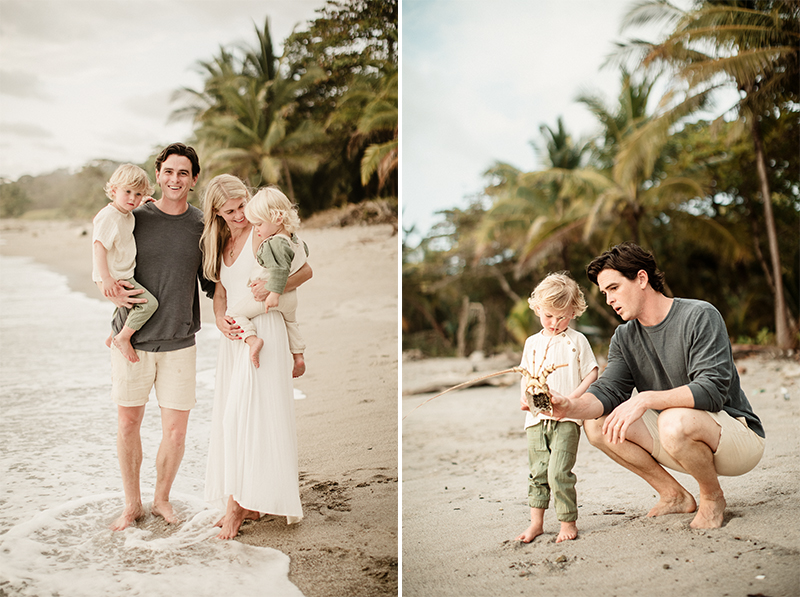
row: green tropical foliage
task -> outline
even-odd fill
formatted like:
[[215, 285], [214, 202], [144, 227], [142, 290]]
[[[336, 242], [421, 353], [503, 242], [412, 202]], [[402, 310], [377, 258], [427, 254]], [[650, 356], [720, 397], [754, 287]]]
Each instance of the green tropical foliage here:
[[[593, 139], [575, 142], [560, 119], [554, 128], [541, 126], [540, 169], [528, 173], [499, 162], [487, 170], [484, 195], [471, 198], [468, 211], [450, 210], [442, 213], [444, 220], [417, 246], [409, 246], [410, 230], [404, 239], [403, 284], [414, 297], [403, 303], [404, 348], [454, 354], [461, 299], [484, 305], [487, 321], [503, 321], [502, 327], [491, 331], [484, 351], [516, 347], [539, 327], [525, 301], [537, 282], [550, 271], [569, 270], [584, 289], [590, 308], [577, 324], [593, 341], [604, 343], [618, 323], [585, 277], [585, 267], [594, 256], [622, 240], [634, 240], [655, 252], [673, 295], [706, 299], [720, 308], [734, 341], [772, 341], [784, 348], [798, 345], [800, 306], [800, 119], [798, 115], [798, 2], [742, 2], [698, 1], [685, 13], [663, 0], [636, 3], [624, 23], [628, 26], [659, 21], [666, 23], [666, 38], [654, 44], [637, 40], [623, 44], [617, 57], [621, 75], [620, 96], [609, 106], [590, 92], [577, 98], [596, 118], [600, 130]], [[711, 123], [697, 118], [712, 99], [715, 88], [735, 84], [742, 97], [734, 112]], [[652, 98], [656, 78], [673, 79], [666, 97]]]

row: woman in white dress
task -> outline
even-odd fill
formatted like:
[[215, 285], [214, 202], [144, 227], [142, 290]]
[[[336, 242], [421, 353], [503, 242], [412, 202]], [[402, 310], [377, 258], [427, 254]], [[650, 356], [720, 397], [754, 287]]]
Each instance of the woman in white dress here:
[[[292, 378], [292, 356], [289, 349], [286, 327], [282, 315], [273, 311], [254, 317], [257, 334], [264, 342], [258, 367], [251, 361], [249, 349], [240, 336], [241, 330], [232, 318], [225, 315], [227, 304], [234, 304], [248, 293], [254, 292], [258, 301], [264, 299], [263, 283], [253, 292], [248, 285], [249, 274], [256, 263], [254, 253], [260, 240], [243, 214], [249, 193], [242, 181], [232, 175], [220, 175], [210, 181], [204, 195], [204, 230], [202, 240], [204, 277], [217, 282], [213, 303], [217, 327], [226, 339], [220, 342], [205, 491], [205, 500], [225, 511], [225, 516], [216, 524], [222, 528], [217, 538], [230, 539], [236, 536], [244, 520], [255, 519], [266, 513], [287, 517], [289, 525], [302, 519], [302, 509], [299, 496], [298, 463]], [[288, 279], [286, 291], [295, 288], [312, 277], [310, 268], [307, 264]]]

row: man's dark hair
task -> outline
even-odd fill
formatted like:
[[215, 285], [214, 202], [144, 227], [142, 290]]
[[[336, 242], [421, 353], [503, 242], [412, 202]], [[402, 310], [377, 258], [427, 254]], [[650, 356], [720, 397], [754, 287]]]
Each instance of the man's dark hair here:
[[192, 178], [197, 177], [200, 172], [199, 158], [196, 152], [193, 148], [182, 143], [172, 143], [163, 149], [155, 161], [155, 169], [159, 173], [163, 163], [169, 156], [173, 154], [186, 157], [189, 159], [192, 165]]
[[597, 285], [597, 277], [600, 272], [607, 269], [616, 270], [626, 278], [634, 281], [639, 271], [644, 270], [647, 274], [651, 287], [658, 292], [664, 293], [664, 274], [657, 267], [655, 259], [652, 253], [631, 242], [625, 242], [611, 248], [590, 262], [586, 270], [588, 278], [593, 284]]

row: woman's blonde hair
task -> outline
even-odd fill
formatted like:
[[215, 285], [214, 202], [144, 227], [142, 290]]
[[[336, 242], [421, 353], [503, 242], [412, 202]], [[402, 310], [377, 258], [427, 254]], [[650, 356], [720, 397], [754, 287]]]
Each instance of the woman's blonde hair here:
[[536, 312], [541, 308], [548, 308], [560, 312], [573, 310], [575, 319], [585, 312], [587, 305], [582, 290], [567, 271], [548, 274], [536, 287], [528, 300], [529, 307]]
[[113, 189], [123, 187], [132, 189], [137, 191], [141, 191], [147, 195], [151, 195], [154, 191], [155, 187], [150, 180], [146, 172], [138, 166], [129, 163], [120, 165], [114, 172], [104, 188], [106, 194], [109, 199], [114, 200]]
[[219, 215], [219, 211], [229, 199], [241, 199], [247, 203], [250, 196], [248, 189], [240, 179], [232, 175], [224, 174], [215, 177], [209, 182], [204, 191], [203, 200], [204, 227], [200, 242], [203, 258], [203, 276], [210, 281], [218, 282], [223, 248], [231, 236], [229, 228], [225, 220]]
[[300, 226], [300, 220], [296, 207], [282, 191], [277, 186], [269, 186], [259, 190], [245, 206], [245, 215], [251, 223], [268, 222], [278, 223], [282, 218], [282, 224], [288, 234], [296, 232]]

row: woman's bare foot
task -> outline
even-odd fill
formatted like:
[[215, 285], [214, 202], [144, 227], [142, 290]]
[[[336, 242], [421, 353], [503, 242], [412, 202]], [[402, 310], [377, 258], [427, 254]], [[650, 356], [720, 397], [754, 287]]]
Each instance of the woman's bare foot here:
[[563, 541], [576, 539], [578, 535], [578, 530], [575, 522], [563, 522], [563, 520], [560, 524], [560, 530], [558, 535], [556, 539], [556, 543], [559, 543]]
[[123, 355], [128, 360], [132, 363], [137, 363], [139, 360], [135, 350], [129, 340], [126, 341], [124, 338], [120, 338], [119, 334], [112, 339], [113, 343], [117, 348]]
[[543, 528], [541, 524], [532, 523], [523, 533], [516, 538], [516, 540], [521, 541], [525, 543], [529, 543], [538, 536], [543, 533]]
[[146, 512], [141, 503], [124, 507], [123, 512], [114, 523], [109, 528], [114, 531], [120, 531], [125, 529], [132, 525], [137, 520], [145, 516]]
[[250, 359], [253, 363], [256, 368], [259, 368], [260, 364], [260, 351], [264, 345], [264, 341], [256, 336], [250, 336], [244, 340], [248, 345], [250, 349]]
[[305, 373], [306, 367], [303, 354], [292, 354], [294, 362], [293, 366], [292, 375], [293, 378], [297, 378], [301, 376]]
[[166, 501], [160, 501], [158, 502], [154, 501], [152, 508], [152, 513], [163, 518], [168, 524], [177, 524], [179, 521], [174, 512], [172, 505]]
[[[259, 512], [251, 510], [245, 509], [246, 513], [244, 519], [247, 520], [252, 520], [256, 521], [260, 519], [261, 515]], [[224, 516], [215, 523], [214, 527], [222, 527], [226, 516]]]
[[677, 496], [661, 496], [659, 501], [650, 511], [647, 516], [654, 517], [668, 514], [685, 513], [690, 513], [695, 511], [697, 507], [696, 503], [692, 495], [685, 491]]
[[695, 517], [690, 524], [690, 528], [701, 529], [718, 528], [722, 526], [726, 504], [723, 494], [721, 492], [712, 496], [700, 496], [700, 504]]
[[232, 496], [229, 496], [226, 513], [221, 522], [221, 530], [217, 537], [219, 539], [227, 540], [235, 538], [238, 534], [244, 520], [252, 517], [253, 511], [243, 508], [234, 500]]

